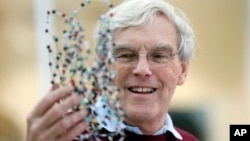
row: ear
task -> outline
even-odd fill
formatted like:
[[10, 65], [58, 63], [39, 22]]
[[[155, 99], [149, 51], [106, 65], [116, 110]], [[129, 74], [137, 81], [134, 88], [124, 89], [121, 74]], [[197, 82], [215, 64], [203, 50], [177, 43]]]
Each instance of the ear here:
[[184, 83], [186, 79], [189, 67], [189, 61], [181, 61], [181, 70], [177, 83], [177, 85], [181, 85], [184, 84]]

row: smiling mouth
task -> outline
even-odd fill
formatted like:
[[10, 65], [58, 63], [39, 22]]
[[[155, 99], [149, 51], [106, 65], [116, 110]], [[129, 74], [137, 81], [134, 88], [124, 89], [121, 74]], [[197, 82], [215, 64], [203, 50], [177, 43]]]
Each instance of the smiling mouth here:
[[133, 93], [140, 94], [150, 94], [156, 91], [156, 88], [141, 87], [131, 87], [127, 89], [129, 90], [129, 91]]

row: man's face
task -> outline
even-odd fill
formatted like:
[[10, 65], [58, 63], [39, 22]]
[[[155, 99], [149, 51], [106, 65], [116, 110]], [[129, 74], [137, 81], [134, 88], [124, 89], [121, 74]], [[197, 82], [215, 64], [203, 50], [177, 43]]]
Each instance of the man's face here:
[[[120, 98], [122, 107], [126, 114], [126, 122], [133, 125], [137, 125], [139, 120], [140, 122], [147, 121], [153, 121], [157, 120], [160, 122], [164, 122], [167, 111], [168, 111], [170, 102], [177, 85], [183, 84], [185, 80], [188, 68], [188, 62], [183, 62], [179, 60], [178, 54], [174, 56], [166, 63], [157, 63], [147, 60], [147, 53], [159, 48], [168, 53], [174, 54], [178, 51], [177, 42], [177, 34], [174, 26], [166, 17], [158, 15], [151, 23], [141, 27], [131, 27], [119, 30], [115, 33], [116, 48], [119, 48], [132, 50], [138, 53], [138, 59], [132, 62], [127, 63], [116, 61], [112, 64], [113, 69], [117, 70], [118, 74], [114, 81], [115, 85], [119, 87], [121, 91], [119, 96]], [[129, 57], [125, 54], [124, 58]], [[157, 60], [158, 56], [155, 56]]]

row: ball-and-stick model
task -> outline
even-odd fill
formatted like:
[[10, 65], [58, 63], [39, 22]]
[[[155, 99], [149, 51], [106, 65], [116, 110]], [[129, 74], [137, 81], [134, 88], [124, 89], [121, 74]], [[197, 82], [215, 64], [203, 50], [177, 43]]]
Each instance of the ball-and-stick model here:
[[[119, 93], [119, 89], [113, 85], [113, 80], [117, 74], [116, 70], [112, 70], [107, 66], [114, 61], [112, 53], [112, 49], [115, 44], [112, 38], [111, 33], [113, 29], [108, 25], [112, 23], [112, 14], [108, 15], [100, 15], [99, 20], [102, 20], [108, 27], [99, 32], [100, 36], [105, 36], [108, 40], [101, 45], [102, 57], [97, 58], [91, 55], [91, 48], [89, 43], [85, 38], [85, 31], [83, 26], [83, 22], [79, 20], [78, 15], [81, 9], [90, 4], [95, 3], [91, 0], [83, 0], [79, 7], [70, 13], [69, 14], [54, 10], [47, 11], [47, 25], [45, 32], [51, 36], [54, 42], [54, 45], [47, 45], [47, 49], [49, 53], [49, 65], [51, 73], [51, 82], [52, 84], [56, 83], [62, 86], [71, 85], [74, 87], [74, 93], [82, 95], [84, 97], [81, 101], [81, 105], [72, 108], [70, 112], [75, 112], [86, 108], [90, 113], [83, 120], [89, 123], [89, 127], [86, 132], [78, 137], [78, 140], [90, 139], [99, 140], [103, 137], [107, 137], [111, 140], [117, 135], [124, 135], [119, 124], [115, 127], [116, 132], [107, 134], [103, 134], [99, 131], [107, 124], [106, 122], [114, 117], [118, 117], [119, 123], [123, 121], [124, 115], [117, 96]], [[94, 106], [98, 100], [104, 103], [113, 103], [113, 108], [104, 115], [105, 120], [99, 122], [95, 119], [99, 116], [97, 111], [99, 107]], [[64, 22], [64, 29], [59, 33], [61, 36], [52, 32], [50, 29], [51, 19], [52, 16], [58, 16], [62, 18]], [[114, 6], [107, 0], [101, 0], [111, 8]], [[105, 104], [101, 108], [106, 108]]]

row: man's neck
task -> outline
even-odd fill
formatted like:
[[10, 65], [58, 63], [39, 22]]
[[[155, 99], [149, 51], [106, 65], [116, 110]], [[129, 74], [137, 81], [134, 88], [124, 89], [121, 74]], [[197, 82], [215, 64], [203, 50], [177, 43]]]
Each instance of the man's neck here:
[[155, 120], [156, 119], [152, 120], [146, 120], [148, 121], [140, 120], [136, 121], [134, 120], [132, 121], [128, 119], [129, 120], [124, 120], [126, 121], [124, 122], [130, 126], [135, 126], [139, 128], [141, 132], [145, 135], [152, 135], [162, 128], [165, 122], [166, 116], [166, 115], [164, 116], [159, 119]]

